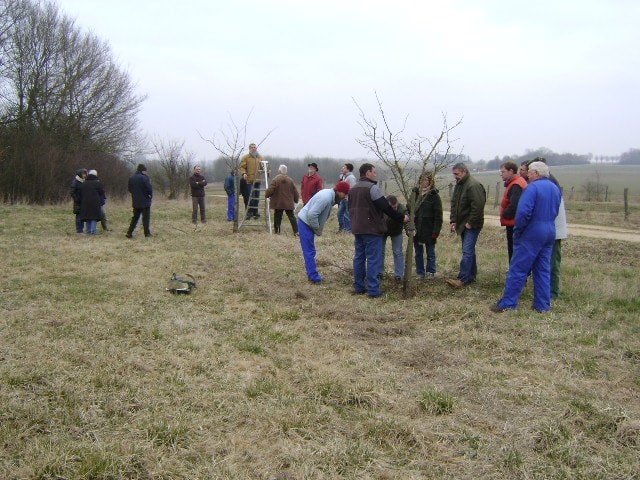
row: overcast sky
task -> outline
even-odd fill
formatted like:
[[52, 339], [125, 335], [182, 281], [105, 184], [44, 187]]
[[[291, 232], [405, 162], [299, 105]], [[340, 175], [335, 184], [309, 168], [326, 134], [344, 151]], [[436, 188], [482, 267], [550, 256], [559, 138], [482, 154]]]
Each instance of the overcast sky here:
[[476, 160], [523, 153], [528, 148], [546, 147], [561, 153], [615, 155], [640, 146], [640, 0], [324, 0], [313, 2], [302, 0], [57, 0], [60, 9], [75, 20], [78, 27], [91, 31], [111, 45], [114, 57], [137, 84], [139, 93], [147, 96], [140, 118], [144, 131], [151, 136], [181, 140], [202, 160], [216, 158], [218, 153], [196, 133], [210, 138], [228, 123], [230, 114], [241, 126], [251, 110], [248, 141], [257, 141], [275, 129], [260, 149], [263, 154], [296, 157], [309, 155], [359, 159], [368, 155], [355, 140], [363, 135], [354, 98], [367, 113], [374, 114], [376, 90], [394, 127], [401, 127], [408, 114], [407, 132], [431, 137], [440, 131], [444, 112], [451, 123], [464, 119], [456, 133], [458, 150]]

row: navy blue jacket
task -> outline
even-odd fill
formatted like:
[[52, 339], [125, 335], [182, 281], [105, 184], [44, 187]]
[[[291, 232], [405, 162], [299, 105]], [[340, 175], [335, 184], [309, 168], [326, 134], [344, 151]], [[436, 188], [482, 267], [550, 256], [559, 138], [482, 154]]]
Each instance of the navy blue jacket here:
[[128, 189], [132, 197], [132, 204], [133, 208], [148, 208], [151, 206], [152, 198], [152, 188], [150, 180], [148, 176], [140, 172], [137, 172], [129, 178], [128, 185]]

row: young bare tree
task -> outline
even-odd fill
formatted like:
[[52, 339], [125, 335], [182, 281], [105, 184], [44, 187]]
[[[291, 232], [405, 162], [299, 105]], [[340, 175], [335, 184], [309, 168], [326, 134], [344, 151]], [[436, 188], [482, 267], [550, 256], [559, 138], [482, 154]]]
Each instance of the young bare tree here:
[[168, 185], [168, 199], [177, 199], [180, 191], [186, 196], [188, 192], [188, 180], [195, 156], [192, 152], [184, 151], [184, 140], [180, 141], [173, 139], [168, 140], [156, 140], [152, 141], [154, 152], [158, 162], [164, 174], [164, 181], [162, 185]]
[[[407, 117], [401, 128], [395, 129], [391, 126], [379, 97], [376, 92], [377, 111], [375, 115], [368, 116], [354, 99], [360, 118], [359, 123], [363, 131], [362, 138], [357, 140], [359, 144], [385, 166], [400, 193], [404, 198], [411, 217], [408, 229], [411, 236], [415, 223], [415, 216], [422, 203], [424, 197], [418, 194], [420, 178], [427, 173], [432, 173], [434, 180], [438, 172], [454, 163], [460, 154], [452, 151], [456, 139], [452, 138], [452, 131], [461, 124], [462, 119], [450, 126], [444, 113], [441, 131], [433, 137], [411, 136], [406, 135]], [[406, 297], [413, 293], [413, 242], [410, 237], [405, 254], [405, 269], [403, 281], [403, 291]]]
[[[252, 112], [251, 110], [245, 120], [243, 125], [238, 125], [231, 114], [229, 114], [229, 119], [225, 126], [220, 128], [211, 139], [204, 138], [198, 131], [200, 138], [212, 145], [224, 160], [228, 171], [236, 171], [235, 180], [235, 210], [236, 214], [233, 223], [233, 232], [237, 234], [239, 225], [240, 185], [240, 177], [237, 173], [239, 171], [241, 155], [248, 149], [247, 138], [248, 123]], [[253, 142], [259, 147], [270, 135], [274, 129], [272, 129], [258, 142]]]

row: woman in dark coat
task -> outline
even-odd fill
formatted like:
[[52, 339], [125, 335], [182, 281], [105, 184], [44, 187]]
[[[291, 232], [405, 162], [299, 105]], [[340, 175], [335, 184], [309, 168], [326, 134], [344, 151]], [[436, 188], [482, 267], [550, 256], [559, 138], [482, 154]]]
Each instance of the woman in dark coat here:
[[265, 197], [270, 199], [270, 209], [274, 210], [274, 230], [276, 234], [280, 234], [281, 230], [281, 223], [284, 211], [289, 219], [294, 235], [298, 235], [297, 223], [293, 211], [299, 200], [299, 194], [294, 182], [287, 174], [287, 167], [284, 165], [279, 165], [279, 173], [270, 184], [265, 193]]
[[102, 198], [106, 198], [102, 183], [98, 180], [96, 170], [90, 170], [86, 179], [82, 184], [80, 191], [80, 216], [87, 226], [86, 233], [89, 235], [96, 235], [97, 222], [101, 220], [102, 216]]
[[[442, 227], [443, 220], [442, 203], [437, 189], [435, 188], [433, 180], [433, 174], [428, 172], [422, 175], [419, 191], [414, 189], [414, 194], [418, 196], [417, 201], [421, 201], [415, 216], [415, 226], [416, 230], [414, 240], [416, 271], [419, 278], [433, 278], [436, 272], [436, 259], [435, 246]], [[426, 251], [427, 261], [426, 270], [425, 266], [423, 252]]]

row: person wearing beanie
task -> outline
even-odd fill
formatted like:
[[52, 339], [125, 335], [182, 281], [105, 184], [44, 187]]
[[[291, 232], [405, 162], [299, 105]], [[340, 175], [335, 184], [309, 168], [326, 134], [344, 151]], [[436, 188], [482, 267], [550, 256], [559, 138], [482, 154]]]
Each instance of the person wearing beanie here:
[[371, 298], [380, 297], [382, 293], [380, 285], [384, 262], [383, 251], [385, 236], [387, 229], [384, 214], [405, 224], [409, 222], [409, 217], [393, 209], [376, 183], [377, 175], [374, 165], [365, 162], [359, 169], [360, 179], [349, 192], [349, 209], [352, 231], [355, 237], [354, 243], [355, 249], [353, 264], [354, 268], [354, 294], [366, 294]]
[[350, 186], [347, 182], [341, 181], [336, 184], [334, 188], [323, 189], [314, 195], [298, 214], [298, 222], [297, 224], [306, 273], [309, 281], [316, 284], [320, 283], [324, 280], [317, 270], [316, 259], [315, 236], [320, 236], [333, 206], [347, 196], [350, 190]]
[[84, 230], [84, 223], [81, 218], [80, 213], [80, 188], [85, 180], [87, 176], [87, 169], [79, 169], [75, 172], [75, 176], [71, 184], [69, 193], [73, 200], [73, 212], [75, 216], [75, 221], [76, 233], [81, 234]]
[[287, 174], [287, 165], [280, 165], [278, 171], [279, 173], [270, 184], [265, 193], [265, 198], [270, 199], [269, 208], [274, 210], [274, 230], [276, 234], [281, 234], [281, 224], [284, 211], [290, 222], [294, 236], [298, 235], [297, 223], [293, 212], [295, 207], [299, 200], [299, 194], [294, 182]]
[[144, 164], [139, 164], [134, 174], [129, 178], [128, 185], [128, 189], [132, 197], [132, 201], [133, 213], [129, 228], [126, 234], [126, 238], [132, 238], [134, 229], [135, 229], [140, 218], [142, 216], [143, 227], [145, 237], [151, 237], [150, 224], [150, 209], [152, 201], [152, 186], [149, 178], [147, 175], [147, 170]]

